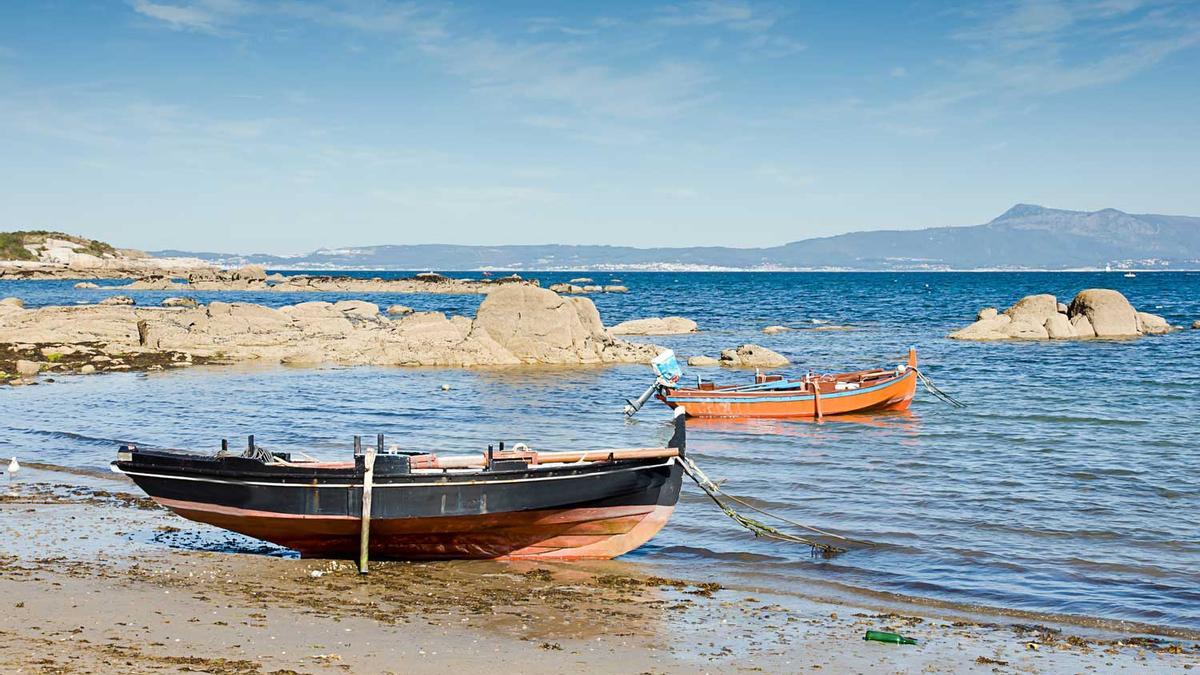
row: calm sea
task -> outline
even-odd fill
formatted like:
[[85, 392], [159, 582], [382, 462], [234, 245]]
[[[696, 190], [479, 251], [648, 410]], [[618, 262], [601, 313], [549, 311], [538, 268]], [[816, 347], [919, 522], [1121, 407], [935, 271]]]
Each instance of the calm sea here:
[[[890, 593], [967, 607], [990, 606], [1200, 630], [1200, 330], [1130, 341], [976, 344], [946, 340], [945, 333], [969, 322], [982, 305], [1007, 306], [1025, 294], [1050, 292], [1067, 302], [1082, 287], [1117, 287], [1139, 308], [1185, 326], [1200, 318], [1200, 273], [1143, 273], [1133, 280], [1111, 273], [624, 273], [536, 273], [544, 285], [586, 275], [603, 284], [618, 277], [632, 292], [593, 297], [606, 323], [676, 313], [699, 321], [703, 333], [652, 340], [684, 355], [707, 354], [746, 342], [760, 343], [792, 358], [795, 372], [896, 364], [910, 344], [918, 347], [926, 374], [970, 407], [954, 410], [921, 391], [911, 411], [859, 421], [696, 422], [689, 431], [690, 452], [711, 477], [727, 479], [726, 488], [792, 518], [873, 543], [832, 559], [812, 558], [806, 548], [754, 538], [728, 521], [691, 485], [665, 531], [625, 559], [674, 573], [802, 592], [820, 586]], [[667, 434], [668, 410], [652, 402], [630, 423], [621, 414], [623, 399], [640, 393], [652, 380], [647, 366], [582, 369], [475, 371], [382, 368], [284, 369], [210, 368], [167, 373], [69, 377], [49, 386], [0, 389], [0, 453], [71, 466], [104, 468], [119, 442], [216, 450], [220, 440], [254, 433], [261, 444], [331, 457], [349, 455], [351, 435], [383, 433], [404, 448], [463, 453], [502, 439], [549, 450], [662, 443]], [[351, 297], [469, 315], [480, 302], [477, 296], [197, 293], [198, 300], [242, 300], [274, 305]], [[111, 292], [73, 290], [73, 282], [0, 282], [0, 297], [15, 295], [32, 305], [93, 302]], [[767, 336], [759, 331], [772, 323], [804, 328], [830, 324], [851, 324], [852, 331], [799, 331]], [[152, 305], [171, 293], [136, 292], [137, 303]], [[747, 372], [705, 371], [722, 380], [748, 379]]]

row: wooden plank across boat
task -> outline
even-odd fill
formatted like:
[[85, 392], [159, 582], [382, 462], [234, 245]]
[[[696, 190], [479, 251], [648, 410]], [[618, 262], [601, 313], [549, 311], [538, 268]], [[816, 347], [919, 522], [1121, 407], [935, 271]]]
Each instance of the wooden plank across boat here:
[[[306, 557], [358, 557], [362, 537], [372, 558], [409, 559], [492, 558], [582, 559], [615, 557], [643, 545], [664, 526], [677, 504], [683, 473], [679, 462], [685, 451], [685, 416], [677, 413], [673, 436], [666, 447], [594, 450], [581, 452], [537, 452], [519, 447], [464, 456], [383, 452], [381, 436], [368, 474], [368, 454], [357, 449], [352, 462], [323, 462], [264, 451], [251, 440], [243, 456], [211, 455], [123, 446], [111, 468], [128, 476], [155, 501], [182, 516], [294, 549]], [[364, 511], [364, 477], [369, 477], [369, 510]]]
[[916, 349], [910, 349], [906, 363], [892, 369], [877, 369], [831, 374], [811, 373], [799, 379], [786, 379], [782, 376], [756, 374], [754, 383], [746, 385], [720, 385], [710, 382], [701, 382], [695, 387], [679, 385], [682, 372], [672, 354], [664, 353], [653, 364], [658, 375], [655, 385], [636, 401], [630, 401], [625, 413], [632, 415], [651, 395], [672, 408], [686, 407], [687, 415], [697, 417], [760, 418], [819, 418], [830, 415], [905, 410], [911, 405], [918, 379]]

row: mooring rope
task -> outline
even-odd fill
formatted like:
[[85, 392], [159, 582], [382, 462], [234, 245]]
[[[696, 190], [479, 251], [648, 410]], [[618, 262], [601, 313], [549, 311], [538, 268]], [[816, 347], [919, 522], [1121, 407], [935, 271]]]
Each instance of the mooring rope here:
[[713, 501], [728, 517], [755, 535], [774, 539], [807, 545], [811, 548], [814, 555], [819, 554], [825, 557], [832, 557], [846, 551], [845, 549], [781, 531], [764, 523], [739, 513], [725, 502], [722, 497], [767, 516], [819, 534], [850, 542], [854, 540], [791, 520], [756, 507], [741, 499], [723, 492], [718, 485], [709, 479], [689, 457], [683, 457], [679, 460], [684, 471]]
[[918, 378], [930, 394], [942, 401], [957, 408], [964, 408], [968, 405], [956, 399], [945, 392], [938, 387], [919, 369], [914, 367], [913, 369], [916, 373]]

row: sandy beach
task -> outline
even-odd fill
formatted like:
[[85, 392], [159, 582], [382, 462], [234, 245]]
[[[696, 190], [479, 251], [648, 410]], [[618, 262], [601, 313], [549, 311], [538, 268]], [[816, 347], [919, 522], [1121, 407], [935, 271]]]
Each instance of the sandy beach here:
[[[503, 663], [526, 672], [588, 671], [622, 673], [725, 672], [1173, 672], [1200, 667], [1196, 636], [1158, 638], [1071, 626], [1040, 625], [1023, 616], [962, 616], [937, 611], [897, 612], [878, 602], [830, 602], [797, 587], [783, 593], [653, 576], [637, 562], [615, 561], [568, 564], [483, 562], [376, 563], [365, 577], [348, 561], [282, 558], [279, 550], [183, 520], [154, 505], [120, 478], [33, 464], [8, 483], [0, 503], [0, 594], [8, 608], [0, 617], [0, 670], [17, 673], [182, 672], [237, 673], [413, 672], [478, 671]], [[915, 647], [864, 642], [866, 629], [893, 630], [918, 639]]]

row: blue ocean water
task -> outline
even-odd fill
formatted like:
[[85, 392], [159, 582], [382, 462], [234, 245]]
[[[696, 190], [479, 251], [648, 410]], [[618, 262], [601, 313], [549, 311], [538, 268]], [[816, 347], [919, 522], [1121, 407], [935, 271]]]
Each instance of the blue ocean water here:
[[[724, 519], [698, 490], [686, 487], [680, 507], [660, 536], [625, 559], [675, 573], [801, 592], [822, 583], [966, 606], [989, 606], [1200, 630], [1200, 363], [1200, 330], [1129, 341], [966, 343], [944, 339], [947, 332], [970, 322], [981, 306], [1005, 307], [1026, 294], [1050, 292], [1066, 302], [1083, 287], [1117, 287], [1137, 306], [1185, 327], [1200, 317], [1200, 273], [1141, 273], [1134, 279], [1103, 273], [593, 273], [533, 273], [545, 285], [583, 275], [605, 284], [618, 277], [631, 293], [592, 296], [607, 325], [631, 318], [677, 314], [699, 321], [702, 333], [651, 339], [686, 356], [753, 342], [786, 354], [795, 364], [789, 371], [844, 370], [898, 363], [910, 344], [919, 347], [924, 372], [970, 407], [953, 409], [921, 391], [911, 411], [855, 420], [726, 422], [698, 420], [689, 426], [690, 453], [711, 477], [727, 479], [726, 487], [792, 519], [872, 542], [831, 559], [813, 558], [804, 547], [753, 538]], [[468, 452], [502, 439], [548, 450], [656, 444], [668, 435], [669, 410], [652, 402], [631, 422], [624, 421], [620, 407], [652, 381], [648, 366], [630, 365], [598, 368], [469, 370], [374, 368], [202, 368], [166, 373], [68, 377], [48, 386], [0, 389], [0, 452], [70, 466], [104, 468], [121, 440], [151, 446], [215, 449], [221, 439], [254, 433], [261, 444], [331, 457], [349, 454], [351, 435], [382, 433], [405, 448]], [[273, 305], [354, 298], [471, 316], [481, 299], [477, 296], [238, 293], [191, 293], [199, 300], [241, 300]], [[75, 290], [71, 281], [0, 282], [0, 297], [20, 296], [28, 305], [90, 303], [119, 291]], [[746, 372], [709, 369], [704, 376], [729, 381], [749, 378]], [[133, 292], [139, 304], [155, 304], [171, 292]], [[765, 336], [760, 328], [776, 323], [805, 330]], [[854, 330], [808, 331], [821, 325], [850, 325]]]

